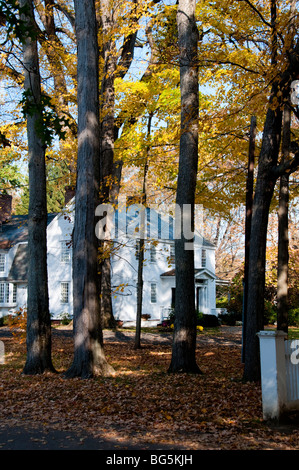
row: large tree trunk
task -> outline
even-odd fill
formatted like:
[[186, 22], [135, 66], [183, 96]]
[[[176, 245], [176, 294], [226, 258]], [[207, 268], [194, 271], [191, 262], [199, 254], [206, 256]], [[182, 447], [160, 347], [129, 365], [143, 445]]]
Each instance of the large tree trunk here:
[[[101, 203], [113, 203], [110, 197], [113, 181], [114, 145], [114, 114], [115, 96], [114, 83], [117, 60], [115, 44], [112, 34], [114, 24], [113, 13], [110, 0], [101, 0], [101, 23], [103, 44], [102, 49], [103, 65], [102, 78], [100, 115], [101, 131], [101, 144], [100, 148], [101, 156], [100, 160], [102, 165], [101, 174]], [[101, 262], [101, 271], [102, 275], [101, 290], [101, 305], [102, 327], [107, 327], [116, 328], [116, 323], [113, 314], [111, 292], [111, 270], [110, 247], [109, 241], [103, 241], [102, 246], [103, 258]]]
[[[135, 335], [134, 348], [137, 349], [141, 348], [141, 323], [142, 315], [143, 293], [143, 272], [145, 245], [145, 239], [141, 236], [139, 247], [138, 267], [137, 282], [137, 301], [136, 324], [136, 330]], [[148, 171], [149, 167], [149, 146], [147, 146], [146, 151], [143, 180], [143, 188], [141, 200], [144, 209], [145, 209], [147, 202]], [[142, 228], [140, 228], [143, 233], [146, 228], [146, 210], [144, 210], [141, 215], [141, 222]], [[152, 119], [153, 115], [150, 113], [148, 120], [147, 134], [147, 138], [150, 138]]]
[[44, 16], [42, 17], [43, 23], [47, 37], [47, 41], [43, 42], [43, 39], [41, 42], [44, 47], [49, 63], [50, 69], [53, 77], [54, 87], [58, 101], [61, 107], [60, 111], [68, 113], [68, 102], [67, 97], [68, 93], [67, 86], [62, 64], [57, 57], [60, 46], [60, 42], [57, 36], [54, 15], [55, 0], [45, 0], [45, 5]]
[[272, 171], [277, 164], [281, 134], [282, 120], [282, 113], [278, 106], [275, 110], [270, 106], [267, 113], [264, 128], [261, 151], [259, 158], [257, 179], [254, 198], [251, 228], [249, 260], [248, 273], [248, 289], [247, 310], [246, 333], [246, 350], [244, 372], [244, 380], [255, 381], [260, 379], [259, 349], [257, 333], [264, 329], [264, 303], [265, 281], [265, 271], [267, 236], [268, 219], [270, 206], [276, 181], [276, 179]]
[[246, 329], [247, 309], [248, 287], [248, 265], [249, 261], [250, 239], [251, 225], [252, 213], [253, 195], [254, 173], [255, 149], [256, 127], [256, 118], [254, 115], [251, 119], [250, 135], [249, 148], [248, 163], [248, 167], [246, 187], [246, 203], [245, 226], [245, 251], [244, 274], [243, 304], [242, 334], [242, 362], [244, 362], [246, 346]]
[[74, 334], [75, 346], [73, 364], [66, 373], [66, 377], [74, 377], [89, 378], [98, 374], [111, 374], [113, 370], [106, 361], [103, 348], [103, 340], [100, 316], [100, 291], [98, 271], [98, 241], [95, 231], [95, 212], [99, 199], [100, 164], [99, 160], [100, 152], [99, 111], [99, 82], [98, 65], [99, 61], [96, 16], [94, 1], [86, 0], [75, 0], [76, 29], [78, 62], [77, 68], [78, 88], [78, 150], [75, 219], [73, 237], [73, 281], [74, 303]]
[[[183, 205], [188, 205], [191, 209], [192, 229], [194, 229], [194, 209], [198, 159], [198, 110], [199, 106], [197, 48], [198, 44], [198, 32], [195, 19], [196, 0], [179, 0], [177, 16], [178, 37], [180, 52], [180, 76], [181, 98], [181, 130], [179, 168], [176, 202], [181, 211], [183, 220], [186, 214], [183, 210]], [[186, 248], [185, 243], [191, 241], [186, 239], [181, 229], [181, 236], [175, 240], [175, 259], [176, 291], [174, 333], [171, 363], [168, 370], [173, 373], [182, 372], [199, 373], [200, 371], [195, 359], [196, 343], [195, 290], [194, 271], [194, 251]]]
[[[288, 266], [289, 256], [288, 217], [289, 189], [289, 176], [287, 173], [281, 176], [280, 181], [279, 206], [278, 215], [278, 256], [277, 289], [277, 329], [288, 333]], [[283, 118], [282, 149], [283, 161], [286, 161], [289, 155], [291, 140], [290, 136], [291, 110], [289, 106], [285, 104]]]
[[[27, 358], [24, 370], [24, 374], [39, 374], [47, 370], [54, 371], [51, 358], [51, 327], [48, 294], [47, 259], [47, 242], [46, 238], [47, 220], [45, 153], [45, 146], [42, 136], [41, 88], [37, 44], [36, 40], [28, 36], [24, 42], [25, 90], [28, 94], [28, 106], [33, 108], [27, 116], [27, 127], [29, 162], [29, 203], [28, 226], [28, 250], [29, 254], [28, 273], [27, 331]], [[34, 15], [33, 4], [31, 0], [20, 0], [20, 7], [27, 7], [27, 12], [23, 19], [26, 23], [28, 32], [34, 31]]]
[[138, 262], [137, 285], [137, 301], [136, 322], [136, 326], [134, 342], [134, 349], [141, 349], [141, 324], [142, 314], [143, 292], [143, 284], [144, 286], [143, 277], [144, 251], [145, 247], [145, 240], [140, 238], [139, 242], [138, 253], [139, 253]]
[[[111, 0], [101, 0], [100, 5], [101, 14], [100, 19], [102, 31], [103, 45], [102, 49], [103, 65], [101, 99], [101, 147], [102, 177], [101, 202], [105, 203], [109, 202], [115, 206], [117, 205], [120, 186], [121, 176], [123, 161], [114, 162], [114, 143], [118, 136], [118, 128], [115, 124], [115, 95], [114, 82], [117, 68], [117, 77], [124, 77], [128, 70], [132, 62], [134, 54], [134, 50], [137, 34], [135, 27], [139, 20], [140, 15], [136, 10], [138, 0], [132, 0], [132, 6], [131, 19], [132, 31], [125, 35], [119, 58], [116, 50], [115, 39], [112, 34], [118, 20], [117, 8], [111, 9]], [[105, 254], [104, 258], [101, 264], [102, 280], [101, 287], [101, 311], [103, 327], [116, 328], [116, 323], [113, 312], [111, 293], [111, 259], [108, 255], [110, 251], [110, 243], [104, 241], [102, 244], [102, 249]]]
[[[260, 359], [257, 333], [264, 328], [264, 304], [267, 231], [269, 211], [275, 185], [278, 178], [283, 175], [295, 171], [298, 166], [298, 154], [291, 160], [278, 165], [278, 160], [282, 127], [282, 114], [283, 104], [289, 96], [289, 89], [292, 79], [298, 75], [298, 62], [299, 40], [295, 45], [292, 27], [290, 31], [292, 36], [288, 38], [288, 49], [286, 53], [286, 68], [277, 75], [273, 84], [264, 126], [262, 145], [258, 165], [258, 171], [253, 206], [253, 211], [251, 229], [248, 280], [248, 290], [246, 336], [246, 350], [243, 379], [249, 381], [260, 381]], [[272, 50], [271, 63], [276, 69], [277, 53], [276, 1], [271, 0]], [[291, 4], [291, 18], [295, 10], [295, 2]]]
[[[277, 329], [288, 333], [288, 282], [289, 244], [288, 222], [289, 216], [289, 173], [287, 172], [280, 177], [279, 209], [278, 216], [278, 263], [277, 296]], [[292, 112], [288, 103], [284, 104], [283, 117], [282, 148], [282, 159], [283, 163], [289, 159], [291, 144], [291, 124]], [[295, 22], [296, 14], [296, 0], [292, 0], [290, 7], [289, 39], [289, 44], [293, 45], [296, 32]]]

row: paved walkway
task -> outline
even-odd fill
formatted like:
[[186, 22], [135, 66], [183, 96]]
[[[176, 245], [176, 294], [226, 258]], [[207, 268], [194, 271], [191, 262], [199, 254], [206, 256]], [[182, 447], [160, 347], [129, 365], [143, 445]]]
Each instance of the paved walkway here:
[[166, 451], [173, 450], [181, 450], [185, 448], [178, 446], [171, 446], [152, 444], [148, 443], [144, 444], [137, 444], [125, 441], [109, 440], [103, 436], [97, 437], [84, 433], [80, 433], [69, 431], [65, 431], [53, 429], [47, 429], [39, 427], [29, 428], [25, 426], [10, 425], [10, 423], [0, 424], [0, 451], [3, 450], [96, 450], [109, 451], [132, 450], [138, 450], [140, 451], [147, 450], [151, 451], [156, 450], [162, 450]]
[[[217, 344], [225, 346], [232, 346], [241, 345], [242, 339], [242, 327], [230, 327], [222, 326], [220, 329], [221, 334], [198, 335], [197, 340], [198, 344]], [[107, 330], [103, 331], [104, 340], [111, 342], [130, 342], [134, 340], [135, 331], [116, 330], [118, 331]], [[173, 336], [171, 332], [167, 333], [148, 333], [142, 332], [141, 335], [142, 342], [145, 344], [171, 344]], [[52, 328], [53, 336], [62, 336], [72, 338], [73, 334], [73, 330], [67, 327]], [[12, 336], [11, 330], [7, 327], [0, 327], [0, 339], [3, 338]]]

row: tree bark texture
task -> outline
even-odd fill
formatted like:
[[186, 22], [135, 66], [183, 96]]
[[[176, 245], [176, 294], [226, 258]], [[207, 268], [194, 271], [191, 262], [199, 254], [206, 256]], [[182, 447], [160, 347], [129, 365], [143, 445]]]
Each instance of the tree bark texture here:
[[[180, 207], [183, 219], [185, 215], [183, 205], [191, 206], [192, 230], [194, 227], [194, 208], [198, 158], [198, 118], [199, 106], [198, 83], [198, 64], [197, 59], [198, 33], [195, 18], [195, 0], [180, 0], [178, 3], [177, 20], [180, 55], [180, 79], [181, 101], [181, 130], [179, 164], [176, 203]], [[169, 371], [175, 373], [182, 372], [199, 373], [200, 371], [195, 359], [196, 343], [195, 289], [194, 272], [194, 251], [186, 249], [185, 244], [186, 240], [182, 232], [180, 237], [175, 240], [175, 264], [176, 286], [175, 316], [172, 355]]]
[[77, 68], [78, 92], [78, 148], [75, 217], [73, 237], [73, 260], [74, 324], [74, 356], [73, 363], [66, 373], [66, 377], [74, 377], [89, 378], [98, 374], [109, 374], [113, 371], [106, 361], [104, 353], [100, 314], [100, 290], [98, 271], [98, 242], [95, 231], [95, 210], [99, 201], [99, 192], [100, 170], [99, 160], [100, 154], [99, 93], [99, 60], [96, 17], [94, 1], [86, 0], [75, 0], [75, 22], [76, 28], [78, 61]]
[[[27, 129], [29, 164], [29, 203], [28, 226], [28, 290], [27, 313], [27, 358], [24, 368], [24, 374], [38, 374], [47, 371], [54, 371], [51, 358], [51, 325], [49, 309], [47, 263], [47, 242], [46, 238], [47, 220], [45, 152], [45, 147], [42, 137], [42, 110], [40, 105], [41, 101], [41, 89], [37, 41], [28, 35], [23, 45], [24, 57], [25, 81], [24, 85], [25, 91], [30, 93], [28, 99], [35, 112], [27, 114]], [[20, 0], [20, 7], [27, 6], [28, 10], [23, 19], [27, 24], [27, 30], [30, 32], [34, 31], [34, 15], [33, 2], [29, 0]]]
[[[286, 172], [280, 179], [279, 205], [278, 214], [278, 261], [277, 284], [277, 329], [288, 333], [288, 273], [289, 251], [288, 220], [289, 188], [289, 176]], [[283, 115], [282, 149], [283, 161], [286, 161], [289, 155], [291, 140], [291, 108], [286, 104], [284, 108]]]
[[256, 118], [254, 115], [251, 119], [250, 134], [249, 146], [248, 165], [246, 187], [246, 203], [245, 226], [245, 252], [244, 275], [243, 305], [243, 325], [242, 352], [242, 361], [244, 362], [246, 346], [246, 327], [247, 309], [248, 287], [248, 268], [249, 260], [250, 238], [252, 214], [253, 196], [254, 174], [255, 149], [256, 127]]
[[[289, 207], [289, 173], [287, 172], [280, 177], [279, 207], [278, 214], [278, 260], [277, 283], [277, 329], [288, 333], [288, 291], [289, 237], [288, 229]], [[291, 116], [292, 114], [290, 106], [286, 103], [283, 110], [282, 152], [282, 161], [284, 164], [289, 157], [291, 145]], [[291, 0], [289, 31], [289, 44], [293, 44], [296, 31], [294, 23], [296, 12], [296, 0]]]
[[244, 380], [252, 381], [256, 381], [260, 379], [259, 349], [257, 333], [264, 329], [264, 304], [265, 282], [265, 273], [267, 233], [269, 210], [276, 182], [276, 178], [272, 171], [277, 164], [279, 151], [282, 123], [282, 113], [279, 106], [274, 109], [270, 106], [267, 112], [263, 134], [262, 145], [258, 165], [258, 171], [254, 197], [251, 227], [250, 246], [249, 256], [248, 277], [247, 319], [246, 324], [246, 351], [244, 369]]
[[[102, 48], [103, 68], [102, 75], [100, 111], [100, 124], [101, 128], [100, 139], [101, 189], [100, 188], [101, 198], [101, 202], [106, 203], [111, 202], [111, 193], [114, 182], [113, 168], [114, 160], [114, 116], [115, 94], [114, 83], [117, 60], [115, 44], [112, 34], [114, 24], [113, 13], [110, 0], [101, 0], [101, 24], [103, 45]], [[113, 314], [111, 292], [111, 273], [110, 246], [109, 242], [103, 241], [101, 244], [101, 249], [104, 255], [101, 261], [100, 266], [102, 276], [101, 285], [101, 306], [102, 326], [116, 328], [116, 323]]]
[[[260, 366], [259, 347], [257, 333], [264, 328], [264, 305], [267, 232], [269, 210], [275, 185], [279, 176], [298, 168], [298, 155], [284, 164], [278, 165], [279, 148], [281, 139], [283, 102], [288, 99], [291, 81], [298, 75], [299, 59], [299, 41], [294, 42], [294, 37], [292, 27], [288, 33], [292, 35], [288, 39], [288, 49], [286, 53], [286, 67], [281, 72], [276, 74], [276, 78], [273, 84], [264, 126], [262, 142], [258, 165], [258, 171], [253, 206], [253, 211], [251, 227], [248, 281], [247, 317], [246, 332], [246, 350], [243, 379], [247, 381], [260, 381]], [[276, 9], [275, 0], [271, 0], [272, 50], [271, 60], [272, 66], [276, 67], [277, 38], [276, 25]], [[294, 1], [290, 11], [294, 12]]]
[[[143, 293], [143, 285], [144, 287], [143, 276], [144, 255], [145, 247], [145, 239], [141, 237], [139, 245], [138, 270], [137, 277], [137, 300], [136, 323], [136, 330], [135, 335], [134, 348], [137, 349], [141, 348], [141, 323], [142, 315]], [[143, 207], [146, 207], [147, 201], [148, 172], [149, 146], [147, 146], [146, 150], [146, 154], [144, 167], [143, 186], [142, 195], [141, 199]], [[147, 136], [148, 140], [150, 138], [152, 118], [152, 114], [150, 114], [148, 119]], [[142, 231], [145, 230], [146, 224], [146, 214], [144, 210], [141, 216], [141, 223], [143, 226]]]
[[134, 349], [141, 349], [141, 322], [142, 314], [143, 292], [143, 286], [144, 284], [143, 279], [143, 275], [144, 253], [145, 243], [144, 239], [140, 239], [139, 248], [138, 250], [139, 254], [138, 262], [137, 283], [137, 299], [136, 322], [136, 326], [134, 342]]

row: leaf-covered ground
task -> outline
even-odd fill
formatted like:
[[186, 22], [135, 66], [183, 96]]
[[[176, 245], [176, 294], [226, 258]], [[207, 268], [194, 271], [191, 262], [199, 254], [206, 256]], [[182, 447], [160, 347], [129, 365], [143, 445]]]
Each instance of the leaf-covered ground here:
[[[146, 342], [141, 350], [133, 350], [133, 339], [121, 334], [119, 342], [112, 334], [105, 336], [105, 348], [106, 356], [117, 372], [114, 377], [88, 380], [75, 379], [65, 380], [62, 374], [71, 364], [73, 349], [72, 338], [53, 335], [53, 362], [59, 373], [32, 377], [21, 375], [25, 357], [25, 344], [8, 335], [0, 338], [5, 343], [6, 363], [0, 366], [0, 406], [1, 424], [13, 426], [19, 425], [68, 431], [80, 430], [99, 438], [104, 436], [119, 443], [120, 449], [125, 449], [126, 440], [145, 445], [164, 445], [188, 450], [207, 449], [235, 450], [276, 449], [291, 450], [299, 448], [299, 430], [294, 425], [272, 426], [262, 421], [261, 391], [259, 384], [242, 383], [241, 347], [234, 341], [240, 337], [221, 331], [216, 338], [201, 334], [198, 342], [197, 353], [198, 363], [204, 375], [167, 374], [171, 356], [171, 343], [166, 341]], [[151, 340], [160, 337], [155, 335], [143, 336]]]

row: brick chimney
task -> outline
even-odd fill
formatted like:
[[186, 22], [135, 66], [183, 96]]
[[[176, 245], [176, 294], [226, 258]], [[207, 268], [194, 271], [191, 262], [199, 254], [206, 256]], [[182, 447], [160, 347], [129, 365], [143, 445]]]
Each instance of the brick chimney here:
[[70, 200], [75, 196], [75, 187], [73, 186], [66, 186], [65, 189], [65, 205], [67, 205]]
[[12, 196], [7, 194], [0, 194], [0, 223], [3, 223], [10, 219], [12, 210]]

